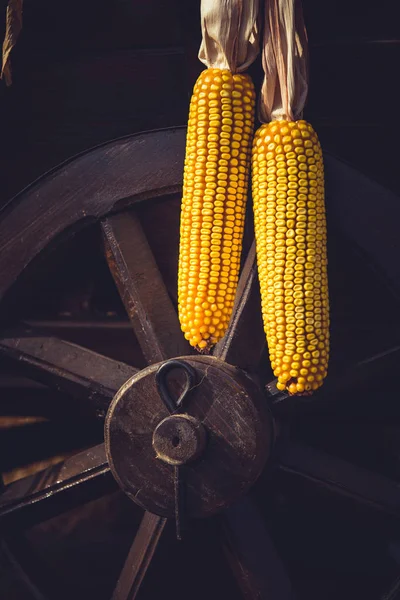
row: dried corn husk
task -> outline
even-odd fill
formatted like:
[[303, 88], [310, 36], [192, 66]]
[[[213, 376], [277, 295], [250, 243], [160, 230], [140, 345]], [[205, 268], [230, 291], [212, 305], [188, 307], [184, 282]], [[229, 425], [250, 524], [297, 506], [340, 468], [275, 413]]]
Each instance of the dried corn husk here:
[[265, 0], [265, 15], [264, 32], [262, 48], [262, 62], [265, 74], [261, 91], [259, 114], [260, 121], [265, 122], [282, 119], [289, 120], [296, 120], [301, 118], [308, 91], [308, 74], [307, 35], [303, 19], [301, 0]]
[[16, 43], [22, 27], [22, 16], [23, 0], [9, 0], [6, 13], [6, 27], [5, 36], [2, 49], [2, 67], [0, 75], [0, 79], [4, 77], [7, 86], [11, 85], [12, 81], [11, 73], [10, 56], [12, 50]]
[[232, 73], [245, 71], [255, 60], [259, 51], [259, 31], [258, 20], [259, 0], [201, 0], [201, 13], [202, 41], [198, 57], [207, 67], [223, 69], [229, 69]]

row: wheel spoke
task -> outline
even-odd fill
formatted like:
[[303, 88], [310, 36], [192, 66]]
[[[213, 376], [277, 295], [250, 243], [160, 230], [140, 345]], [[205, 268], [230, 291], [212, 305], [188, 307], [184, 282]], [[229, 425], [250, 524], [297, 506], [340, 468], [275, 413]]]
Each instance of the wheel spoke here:
[[[15, 556], [8, 543], [3, 540], [0, 544], [0, 550], [6, 558], [8, 563], [9, 568], [11, 568], [15, 575], [21, 583], [25, 591], [28, 593], [31, 600], [48, 600], [48, 596], [45, 596], [27, 572], [22, 567]], [[15, 543], [15, 535], [13, 541]], [[32, 563], [32, 557], [30, 557], [31, 561]]]
[[362, 398], [363, 396], [361, 389], [369, 390], [374, 379], [378, 381], [380, 389], [382, 373], [387, 378], [396, 372], [399, 363], [400, 351], [400, 346], [396, 346], [378, 354], [361, 361], [340, 373], [334, 375], [329, 379], [327, 379], [326, 385], [322, 387], [320, 393], [321, 399], [334, 400], [340, 395], [342, 401], [347, 403], [351, 397]]
[[50, 320], [24, 320], [22, 325], [28, 329], [38, 332], [42, 335], [51, 336], [66, 340], [117, 360], [137, 366], [144, 366], [143, 356], [132, 329], [131, 323], [127, 320], [116, 320], [112, 317], [104, 319], [80, 318], [76, 320], [71, 318]]
[[399, 600], [400, 598], [400, 576], [398, 576], [394, 582], [392, 584], [389, 590], [382, 596], [380, 600]]
[[167, 291], [147, 240], [137, 216], [132, 213], [124, 213], [105, 219], [102, 224], [105, 243], [107, 261], [146, 360], [150, 364], [172, 357], [190, 354], [190, 348], [180, 329], [177, 315]]
[[243, 596], [246, 600], [294, 600], [295, 596], [289, 579], [284, 566], [276, 551], [274, 544], [267, 531], [265, 524], [253, 503], [249, 497], [245, 497], [224, 512], [222, 519], [223, 526], [222, 531], [223, 536], [222, 541], [225, 553], [234, 575], [241, 589]]
[[136, 597], [155, 551], [166, 523], [166, 519], [147, 512], [146, 512], [143, 517], [138, 531], [133, 542], [114, 591], [112, 600], [134, 600]]
[[233, 365], [247, 369], [254, 369], [258, 366], [265, 343], [265, 335], [263, 329], [260, 308], [261, 303], [257, 273], [256, 254], [255, 242], [253, 242], [243, 268], [240, 278], [233, 312], [228, 330], [225, 336], [215, 347], [213, 355]]
[[0, 521], [2, 526], [19, 525], [28, 525], [34, 522], [45, 520], [56, 514], [67, 510], [78, 504], [85, 502], [116, 488], [116, 484], [111, 476], [105, 453], [104, 445], [101, 444], [77, 454], [56, 465], [8, 485], [0, 496]]
[[80, 399], [88, 400], [92, 408], [100, 415], [104, 415], [113, 397], [122, 384], [136, 373], [138, 369], [96, 353], [82, 347], [53, 337], [46, 337], [31, 333], [19, 334], [3, 335], [0, 341], [0, 355], [24, 374], [34, 379]]
[[109, 142], [60, 165], [24, 190], [3, 209], [0, 225], [0, 298], [4, 294], [31, 260], [51, 242], [71, 234], [82, 222], [100, 218], [114, 210], [148, 199], [179, 192], [182, 184], [182, 170], [186, 131], [184, 127], [138, 134]]
[[[350, 404], [356, 402], [362, 402], [364, 413], [366, 409], [366, 396], [381, 391], [381, 378], [383, 374], [394, 378], [399, 361], [400, 351], [400, 346], [396, 346], [353, 365], [341, 372], [332, 373], [327, 379], [323, 386], [314, 396], [305, 398], [303, 403], [299, 397], [290, 396], [286, 391], [279, 391], [276, 386], [277, 378], [267, 384], [266, 389], [270, 398], [270, 403], [279, 411], [279, 406], [291, 405], [291, 410], [297, 407], [303, 414], [309, 410], [313, 412], [321, 410], [327, 415], [328, 405], [337, 406], [338, 402], [349, 409]], [[373, 387], [375, 381], [378, 386]], [[312, 402], [315, 397], [316, 403]]]
[[285, 474], [300, 482], [306, 482], [323, 490], [344, 496], [358, 503], [392, 516], [400, 518], [400, 487], [398, 483], [384, 476], [354, 465], [344, 460], [329, 455], [312, 448], [291, 441], [284, 447], [280, 456], [278, 469]]

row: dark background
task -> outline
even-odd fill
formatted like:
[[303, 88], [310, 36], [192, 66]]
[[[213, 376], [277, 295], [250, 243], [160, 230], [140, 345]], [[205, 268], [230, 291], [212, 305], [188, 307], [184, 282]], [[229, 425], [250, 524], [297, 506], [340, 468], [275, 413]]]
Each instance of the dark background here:
[[[0, 82], [0, 146], [1, 158], [0, 201], [4, 202], [37, 177], [70, 156], [110, 139], [142, 130], [185, 124], [191, 90], [202, 65], [196, 58], [200, 42], [199, 0], [25, 0], [23, 30], [12, 56], [13, 85], [8, 88]], [[319, 132], [324, 149], [347, 161], [388, 187], [400, 192], [398, 170], [400, 128], [398, 123], [400, 46], [399, 3], [395, 0], [368, 1], [362, 0], [304, 0], [303, 4], [310, 45], [310, 93], [305, 116]], [[262, 74], [258, 64], [251, 69], [258, 89]], [[0, 32], [4, 32], [5, 0], [1, 0]]]

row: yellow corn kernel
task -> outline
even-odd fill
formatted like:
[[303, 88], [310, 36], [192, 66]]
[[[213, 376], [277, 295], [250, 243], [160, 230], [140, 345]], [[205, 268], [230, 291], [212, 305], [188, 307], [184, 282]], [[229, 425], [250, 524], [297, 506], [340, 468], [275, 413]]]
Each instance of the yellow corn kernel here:
[[251, 153], [249, 135], [254, 126], [255, 91], [249, 75], [231, 73], [227, 70], [209, 68], [202, 72], [195, 85], [191, 101], [187, 133], [180, 229], [180, 242], [178, 280], [178, 311], [181, 328], [187, 340], [201, 352], [207, 352], [225, 334], [232, 311], [238, 281]]
[[324, 180], [322, 151], [316, 134], [310, 124], [303, 121], [292, 122], [277, 121], [260, 126], [254, 137], [252, 160], [252, 174], [254, 217], [259, 278], [261, 291], [263, 318], [271, 362], [278, 380], [277, 389], [288, 391], [290, 395], [309, 394], [321, 386], [326, 375], [329, 352], [329, 304], [327, 274], [326, 226], [324, 192]]

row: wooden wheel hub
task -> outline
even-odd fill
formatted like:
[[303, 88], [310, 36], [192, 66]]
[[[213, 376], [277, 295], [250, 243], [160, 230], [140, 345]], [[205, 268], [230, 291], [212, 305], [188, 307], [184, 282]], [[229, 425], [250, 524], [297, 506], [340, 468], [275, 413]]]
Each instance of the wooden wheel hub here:
[[[146, 510], [167, 517], [174, 517], [174, 466], [184, 465], [186, 488], [186, 513], [192, 517], [208, 516], [225, 507], [247, 490], [260, 474], [268, 457], [271, 441], [271, 423], [267, 409], [262, 407], [263, 399], [257, 387], [250, 379], [233, 367], [214, 357], [185, 357], [183, 360], [195, 370], [196, 380], [179, 413], [170, 415], [158, 391], [155, 376], [161, 364], [152, 365], [131, 378], [116, 394], [107, 415], [105, 427], [106, 452], [112, 472], [122, 490], [132, 499]], [[167, 383], [172, 396], [179, 397], [182, 381], [177, 375]]]
[[200, 421], [191, 416], [186, 414], [180, 415], [173, 415], [162, 420], [155, 430], [153, 436], [152, 444], [158, 458], [171, 465], [180, 466], [199, 458], [205, 448], [207, 435], [204, 427]]

